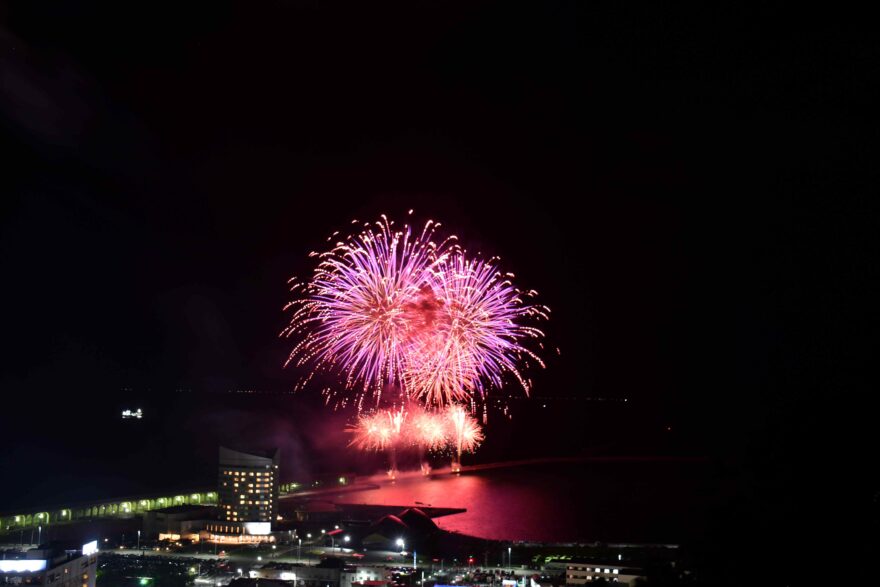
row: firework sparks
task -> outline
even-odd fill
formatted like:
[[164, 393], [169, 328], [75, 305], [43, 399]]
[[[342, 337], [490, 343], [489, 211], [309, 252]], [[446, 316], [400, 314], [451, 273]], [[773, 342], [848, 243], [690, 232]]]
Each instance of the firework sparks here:
[[505, 373], [512, 375], [528, 395], [531, 383], [522, 373], [521, 367], [534, 363], [543, 367], [544, 363], [535, 353], [527, 348], [526, 342], [543, 338], [543, 332], [530, 324], [549, 317], [549, 309], [528, 303], [536, 292], [520, 292], [511, 282], [512, 275], [502, 275], [492, 260], [470, 260], [462, 253], [457, 251], [447, 256], [430, 271], [431, 288], [443, 313], [431, 335], [416, 340], [404, 374], [409, 393], [429, 404], [444, 405], [459, 401], [470, 401], [475, 393], [484, 399], [487, 387], [502, 387]]
[[483, 440], [484, 436], [481, 428], [477, 422], [468, 412], [465, 408], [459, 405], [450, 405], [446, 410], [445, 414], [450, 426], [454, 453], [452, 464], [453, 473], [460, 471], [461, 455], [465, 452], [474, 452]]
[[392, 409], [360, 414], [355, 424], [347, 429], [353, 436], [349, 445], [366, 451], [387, 451], [390, 467], [388, 473], [390, 477], [395, 478], [397, 473], [397, 451], [403, 432], [407, 414], [402, 407], [398, 409]]
[[454, 236], [435, 244], [434, 234], [439, 224], [428, 222], [418, 234], [407, 225], [398, 231], [384, 215], [381, 221], [363, 225], [361, 231], [340, 242], [328, 252], [314, 255], [321, 259], [310, 282], [292, 282], [291, 289], [298, 298], [286, 307], [294, 309], [289, 327], [281, 334], [301, 338], [289, 355], [288, 363], [315, 366], [311, 372], [336, 370], [342, 375], [344, 390], [354, 391], [359, 411], [366, 394], [373, 394], [378, 406], [383, 387], [390, 387], [431, 407], [485, 400], [489, 389], [503, 387], [505, 378], [511, 375], [528, 395], [531, 383], [522, 370], [532, 364], [545, 365], [528, 346], [544, 335], [533, 323], [549, 316], [548, 308], [530, 303], [536, 292], [522, 292], [512, 284], [512, 275], [500, 273], [495, 260], [472, 259], [456, 245]]
[[363, 227], [362, 231], [338, 243], [329, 252], [312, 254], [321, 260], [308, 284], [291, 281], [291, 290], [298, 297], [285, 308], [294, 310], [291, 322], [281, 335], [301, 337], [290, 353], [286, 364], [314, 364], [315, 370], [340, 370], [346, 389], [358, 389], [360, 394], [359, 407], [365, 393], [374, 393], [378, 404], [384, 385], [397, 386], [411, 354], [412, 340], [424, 332], [433, 330], [437, 304], [427, 283], [428, 272], [447, 257], [454, 236], [438, 244], [431, 239], [438, 225], [429, 221], [420, 233], [414, 233], [409, 225], [397, 231], [384, 215], [381, 221]]
[[441, 414], [420, 410], [412, 414], [408, 422], [408, 437], [411, 443], [418, 447], [425, 452], [441, 450], [445, 448], [448, 442], [448, 433], [446, 420]]

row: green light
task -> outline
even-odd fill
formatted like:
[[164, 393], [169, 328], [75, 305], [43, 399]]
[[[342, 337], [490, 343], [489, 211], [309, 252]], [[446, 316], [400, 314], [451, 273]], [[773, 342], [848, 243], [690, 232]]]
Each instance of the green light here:
[[146, 585], [148, 584], [150, 579], [148, 578], [140, 578], [140, 582], [139, 580], [140, 585]]

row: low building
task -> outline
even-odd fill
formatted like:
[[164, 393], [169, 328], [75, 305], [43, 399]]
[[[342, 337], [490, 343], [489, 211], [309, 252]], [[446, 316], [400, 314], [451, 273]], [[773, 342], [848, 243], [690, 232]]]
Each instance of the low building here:
[[383, 570], [370, 567], [358, 567], [346, 565], [321, 565], [311, 566], [303, 564], [271, 562], [251, 571], [251, 578], [268, 579], [296, 582], [297, 587], [344, 587], [375, 586], [388, 584]]
[[619, 561], [615, 564], [602, 563], [595, 560], [579, 559], [549, 561], [544, 567], [544, 571], [549, 575], [556, 574], [564, 576], [566, 585], [585, 585], [602, 578], [609, 582], [630, 586], [635, 584], [636, 579], [644, 578], [644, 573], [642, 569], [620, 565]]
[[183, 538], [190, 539], [195, 541], [199, 539], [199, 531], [203, 529], [215, 515], [217, 508], [208, 506], [190, 505], [180, 505], [150, 511], [144, 514], [143, 523], [144, 538], [164, 540], [179, 540]]
[[36, 585], [59, 587], [95, 587], [97, 566], [97, 542], [93, 541], [80, 547], [72, 547], [55, 543], [45, 545], [14, 555], [7, 552], [4, 559], [0, 561], [0, 581], [5, 584]]

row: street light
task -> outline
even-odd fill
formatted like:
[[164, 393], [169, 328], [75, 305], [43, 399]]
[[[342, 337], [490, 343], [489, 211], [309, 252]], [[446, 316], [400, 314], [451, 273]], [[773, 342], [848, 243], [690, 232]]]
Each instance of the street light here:
[[401, 552], [404, 550], [405, 543], [403, 539], [402, 538], [398, 538], [396, 541], [397, 546], [400, 548]]
[[300, 562], [301, 554], [301, 549], [302, 539], [300, 538], [298, 538], [298, 550], [297, 561]]
[[508, 564], [510, 568], [510, 569], [512, 573], [512, 560], [511, 556], [512, 551], [511, 547], [508, 547]]
[[138, 530], [137, 533], [137, 549], [140, 549], [140, 544], [141, 530]]

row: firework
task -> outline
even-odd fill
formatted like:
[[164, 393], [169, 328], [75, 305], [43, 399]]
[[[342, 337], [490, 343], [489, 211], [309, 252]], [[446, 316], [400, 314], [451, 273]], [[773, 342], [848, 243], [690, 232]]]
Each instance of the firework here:
[[381, 221], [364, 225], [359, 233], [337, 243], [329, 252], [311, 254], [321, 259], [309, 283], [291, 282], [291, 291], [298, 297], [284, 308], [293, 310], [291, 322], [281, 335], [302, 337], [290, 353], [286, 364], [293, 362], [298, 366], [313, 363], [316, 371], [337, 369], [342, 373], [345, 389], [358, 389], [362, 394], [372, 392], [378, 402], [384, 385], [399, 385], [401, 374], [411, 352], [412, 341], [422, 333], [433, 330], [437, 302], [427, 284], [428, 273], [449, 253], [454, 236], [438, 244], [431, 239], [438, 225], [430, 220], [418, 234], [407, 225], [397, 231], [384, 215]]
[[443, 414], [417, 409], [410, 416], [408, 420], [407, 435], [410, 441], [418, 450], [421, 470], [423, 474], [428, 475], [432, 469], [427, 457], [429, 452], [443, 450], [449, 444], [449, 429], [446, 419]]
[[454, 454], [452, 462], [452, 472], [460, 472], [461, 455], [465, 452], [474, 452], [485, 437], [479, 424], [468, 412], [465, 408], [459, 405], [451, 405], [444, 411], [450, 427], [450, 432]]
[[397, 473], [397, 451], [401, 438], [406, 417], [406, 411], [401, 407], [400, 409], [392, 409], [360, 414], [355, 424], [347, 429], [354, 436], [348, 445], [367, 451], [386, 451], [389, 459], [389, 468], [388, 473], [391, 478], [395, 478]]
[[408, 421], [408, 436], [412, 444], [422, 448], [427, 451], [442, 450], [446, 445], [448, 441], [447, 423], [441, 414], [432, 412], [419, 410], [412, 414]]
[[469, 260], [463, 252], [457, 250], [442, 259], [430, 269], [430, 288], [442, 311], [430, 336], [423, 336], [414, 340], [404, 376], [409, 393], [429, 404], [444, 405], [459, 401], [470, 401], [475, 393], [483, 400], [488, 387], [503, 387], [505, 373], [512, 375], [528, 395], [531, 383], [520, 370], [534, 362], [543, 367], [544, 363], [535, 353], [527, 348], [527, 343], [543, 338], [543, 332], [531, 324], [548, 317], [549, 311], [546, 307], [530, 304], [529, 300], [536, 295], [534, 291], [522, 292], [513, 286], [510, 274], [501, 274], [493, 260]]
[[[291, 322], [281, 335], [298, 338], [286, 362], [313, 367], [303, 384], [319, 371], [337, 371], [341, 376], [343, 390], [352, 391], [359, 412], [365, 396], [372, 394], [379, 405], [383, 388], [391, 388], [430, 407], [485, 400], [489, 388], [501, 388], [509, 374], [528, 395], [531, 383], [522, 371], [532, 364], [544, 364], [529, 347], [544, 336], [534, 323], [549, 316], [547, 308], [530, 303], [536, 292], [522, 292], [512, 284], [512, 275], [500, 273], [495, 259], [471, 258], [455, 244], [455, 236], [435, 243], [434, 235], [439, 225], [429, 221], [419, 233], [406, 224], [398, 231], [384, 215], [379, 222], [362, 225], [361, 231], [337, 243], [329, 252], [312, 254], [320, 259], [310, 282], [290, 282], [296, 299], [286, 307], [293, 310]], [[352, 394], [340, 393], [343, 406]]]

